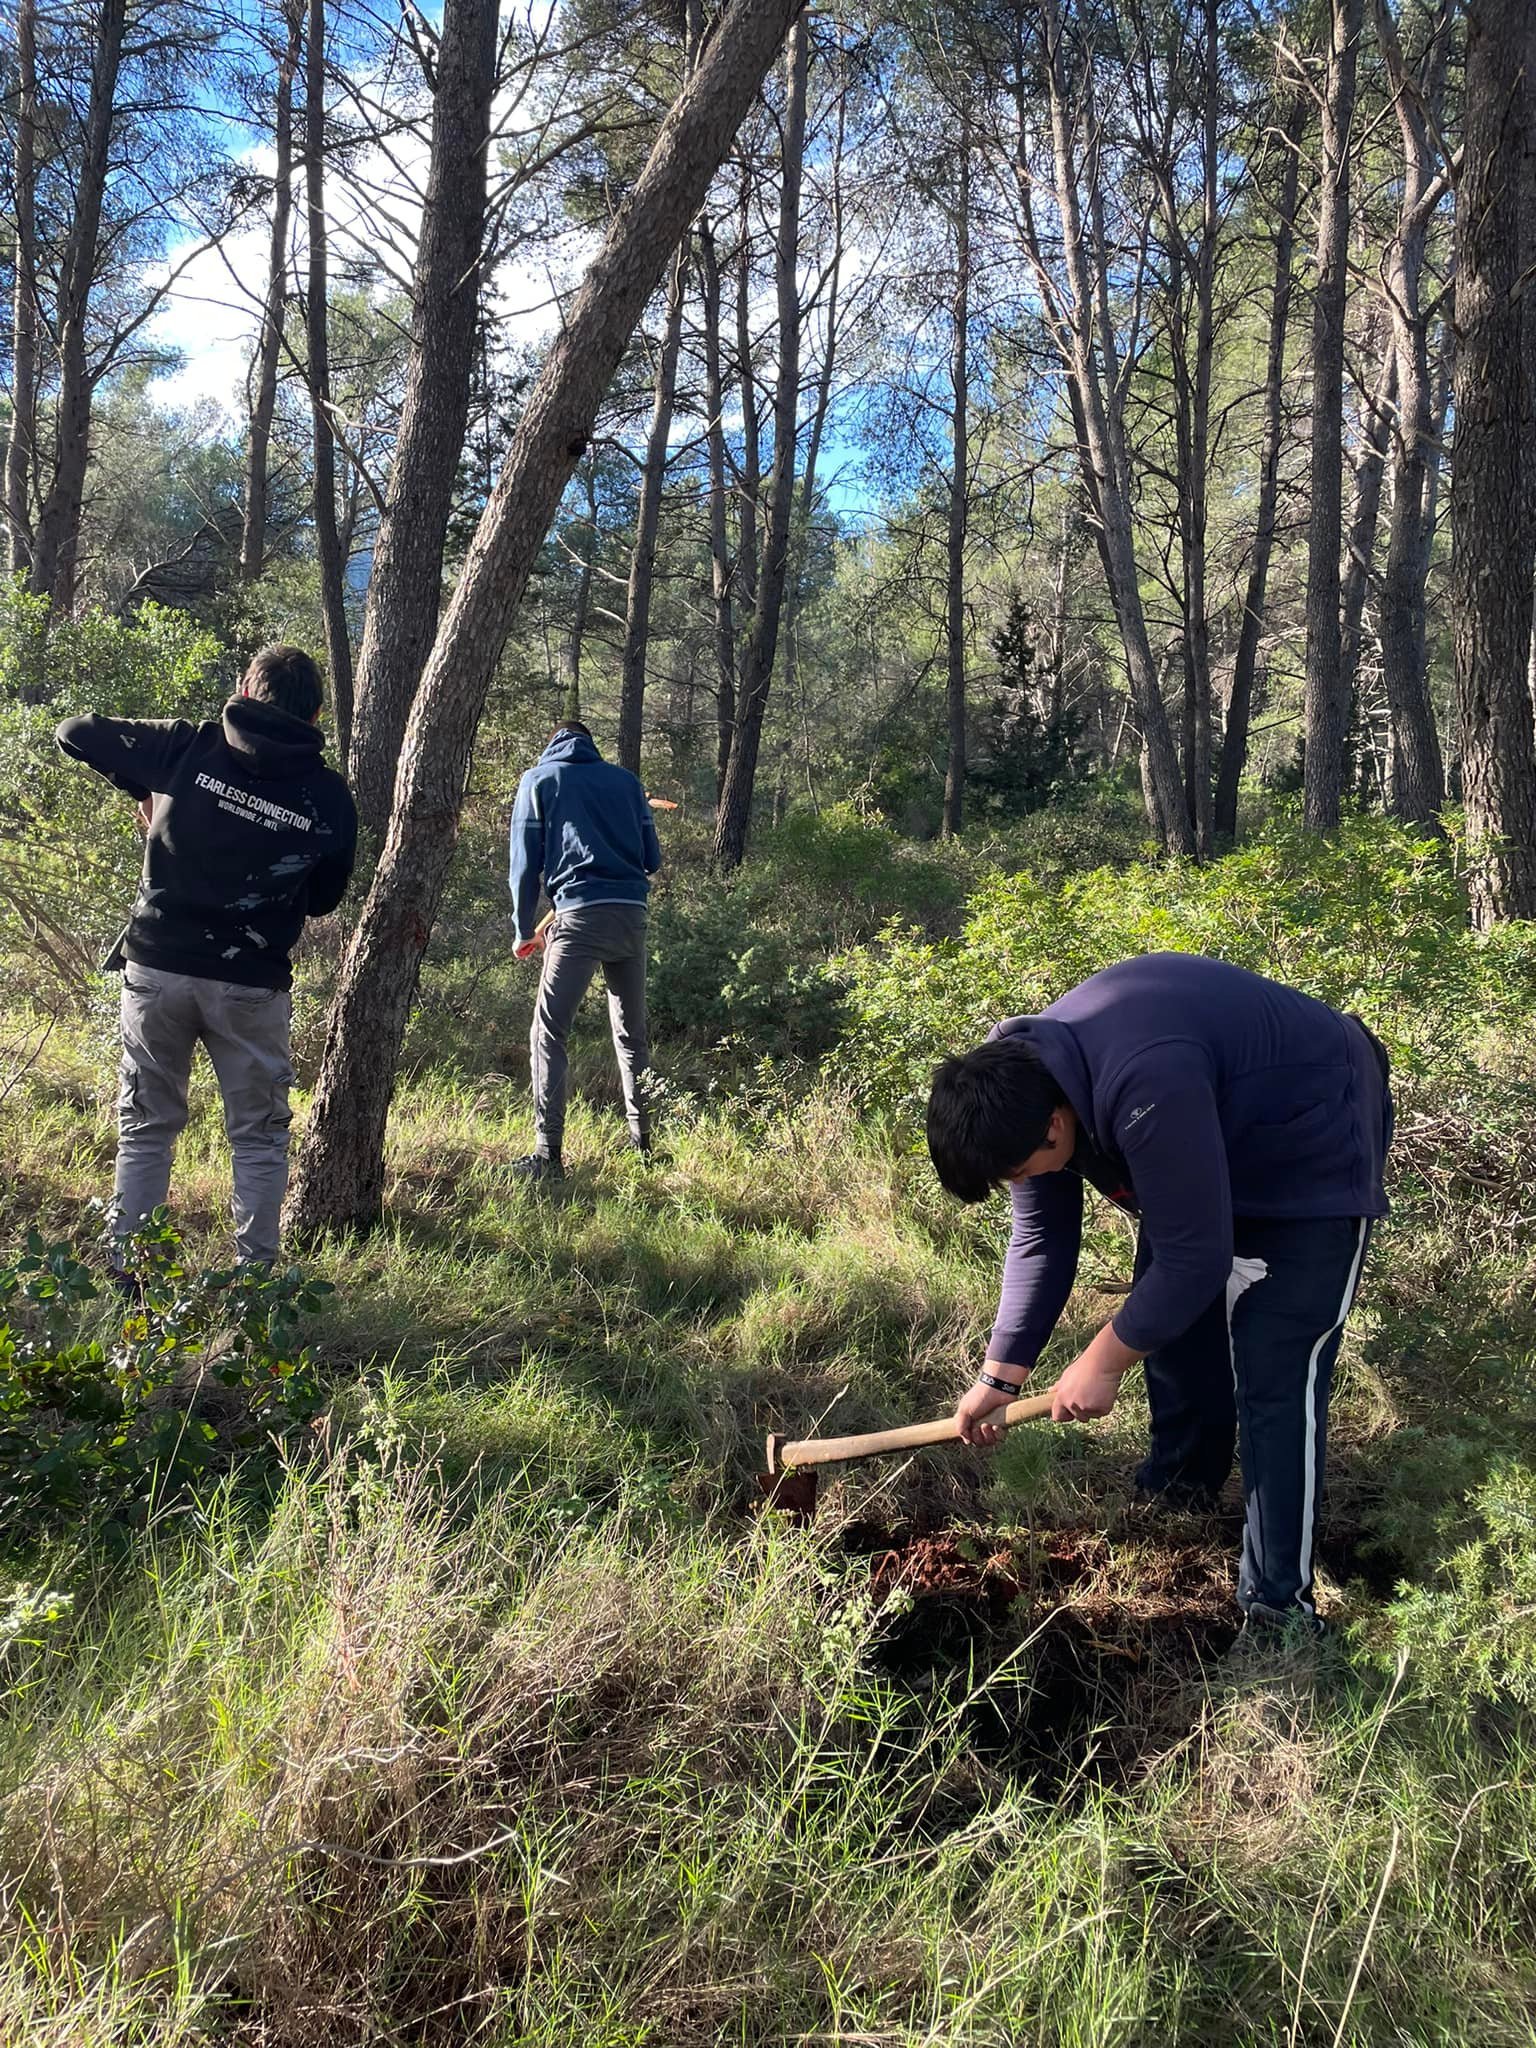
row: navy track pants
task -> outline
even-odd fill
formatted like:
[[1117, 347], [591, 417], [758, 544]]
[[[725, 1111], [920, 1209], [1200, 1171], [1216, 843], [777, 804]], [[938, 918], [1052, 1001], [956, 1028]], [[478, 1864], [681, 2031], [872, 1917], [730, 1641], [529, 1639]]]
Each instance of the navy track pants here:
[[1136, 1476], [1145, 1491], [1199, 1499], [1220, 1492], [1233, 1464], [1234, 1439], [1240, 1447], [1246, 1524], [1238, 1584], [1239, 1605], [1312, 1611], [1313, 1549], [1324, 1474], [1328, 1402], [1344, 1324], [1354, 1300], [1371, 1226], [1365, 1219], [1239, 1220], [1234, 1221], [1234, 1266], [1226, 1289], [1177, 1340], [1146, 1358], [1144, 1368], [1151, 1418], [1149, 1457]]

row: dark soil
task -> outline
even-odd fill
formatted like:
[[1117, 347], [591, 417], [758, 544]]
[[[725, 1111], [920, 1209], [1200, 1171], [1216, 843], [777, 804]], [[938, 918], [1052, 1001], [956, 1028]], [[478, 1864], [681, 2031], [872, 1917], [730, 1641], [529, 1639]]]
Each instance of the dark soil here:
[[1233, 1600], [1231, 1551], [1225, 1541], [1160, 1541], [1143, 1532], [1122, 1545], [1099, 1531], [1047, 1528], [1005, 1543], [994, 1531], [952, 1529], [877, 1548], [859, 1531], [853, 1547], [868, 1554], [871, 1590], [887, 1621], [877, 1655], [888, 1676], [924, 1694], [953, 1684], [965, 1695], [981, 1690], [965, 1714], [975, 1748], [997, 1767], [1064, 1786], [1069, 1782], [1127, 1783], [1189, 1734], [1205, 1703], [1209, 1671], [1235, 1641], [1239, 1619]]

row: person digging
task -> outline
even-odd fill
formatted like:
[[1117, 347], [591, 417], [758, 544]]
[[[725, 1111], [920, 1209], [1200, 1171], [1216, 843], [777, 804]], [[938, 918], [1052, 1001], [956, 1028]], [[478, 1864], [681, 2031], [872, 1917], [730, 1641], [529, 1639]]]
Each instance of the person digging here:
[[1173, 952], [1132, 958], [1092, 976], [1037, 1015], [1005, 1019], [983, 1044], [935, 1069], [927, 1111], [929, 1155], [946, 1190], [969, 1203], [1006, 1184], [1014, 1210], [997, 1316], [983, 1367], [955, 1411], [962, 1440], [989, 1447], [1004, 1434], [988, 1417], [1015, 1398], [1063, 1312], [1077, 1273], [1085, 1182], [1138, 1220], [1138, 1246], [1129, 1296], [1055, 1383], [1053, 1419], [1084, 1420], [1110, 1414], [1126, 1371], [1143, 1360], [1150, 1417], [1150, 1453], [1135, 1476], [1138, 1499], [1203, 1512], [1214, 1507], [1239, 1447], [1246, 1522], [1236, 1592], [1250, 1629], [1320, 1631], [1313, 1598], [1314, 1542], [1322, 1492], [1331, 1379], [1374, 1222], [1388, 1213], [1382, 1174], [1393, 1125], [1387, 1053], [1361, 1022], [1297, 991], [1221, 961]]
[[[527, 961], [543, 951], [542, 970], [530, 1037], [536, 1149], [511, 1170], [529, 1183], [562, 1181], [569, 1031], [595, 971], [603, 973], [631, 1144], [646, 1158], [650, 1153], [650, 1129], [644, 1087], [649, 1058], [646, 1012], [646, 936], [650, 879], [662, 863], [650, 802], [638, 777], [603, 758], [584, 723], [570, 719], [554, 729], [537, 764], [521, 777], [511, 820], [509, 882], [515, 906], [515, 958]], [[554, 917], [536, 926], [541, 884], [554, 907]]]

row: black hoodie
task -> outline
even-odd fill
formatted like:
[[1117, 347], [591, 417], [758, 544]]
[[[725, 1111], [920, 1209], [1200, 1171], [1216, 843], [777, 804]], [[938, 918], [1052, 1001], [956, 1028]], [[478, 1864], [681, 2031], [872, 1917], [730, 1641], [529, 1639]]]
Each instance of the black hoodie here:
[[289, 956], [307, 918], [332, 911], [344, 895], [355, 857], [356, 813], [346, 783], [323, 762], [323, 737], [316, 727], [262, 700], [241, 696], [226, 704], [220, 722], [122, 720], [94, 714], [65, 720], [56, 731], [63, 752], [83, 761], [136, 800], [157, 796], [138, 896], [122, 947], [130, 963], [252, 987], [287, 988], [291, 982]]

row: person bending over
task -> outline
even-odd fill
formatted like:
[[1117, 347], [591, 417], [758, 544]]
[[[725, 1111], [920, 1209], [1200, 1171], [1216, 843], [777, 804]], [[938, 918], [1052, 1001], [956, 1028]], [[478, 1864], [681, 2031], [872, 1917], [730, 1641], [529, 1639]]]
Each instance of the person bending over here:
[[324, 916], [341, 902], [354, 865], [357, 817], [346, 783], [323, 759], [321, 675], [310, 656], [294, 646], [269, 646], [258, 651], [219, 720], [207, 722], [125, 720], [93, 714], [65, 719], [56, 730], [57, 744], [138, 802], [147, 840], [135, 911], [107, 964], [122, 968], [122, 1045], [113, 1228], [121, 1238], [167, 1200], [175, 1144], [186, 1122], [190, 1071], [197, 1043], [205, 1045], [219, 1085], [232, 1156], [235, 1251], [244, 1264], [271, 1264], [278, 1256], [281, 1209], [288, 1178], [292, 950], [308, 917]]
[[[586, 725], [570, 719], [554, 729], [537, 764], [521, 777], [511, 819], [509, 880], [515, 908], [515, 955], [526, 960], [543, 948], [543, 963], [530, 1040], [535, 1119], [535, 1151], [512, 1168], [519, 1177], [533, 1181], [562, 1180], [569, 1030], [595, 971], [602, 970], [631, 1143], [648, 1156], [650, 1133], [643, 1084], [649, 1061], [646, 1015], [646, 935], [650, 878], [661, 866], [661, 851], [644, 787], [634, 774], [603, 759]], [[555, 910], [545, 935], [536, 926], [541, 884]]]
[[1058, 1321], [1076, 1279], [1085, 1182], [1139, 1221], [1133, 1284], [1124, 1303], [1055, 1383], [1056, 1420], [1108, 1415], [1126, 1371], [1142, 1359], [1150, 1413], [1150, 1453], [1136, 1475], [1138, 1497], [1203, 1510], [1214, 1506], [1239, 1446], [1246, 1521], [1236, 1597], [1252, 1624], [1316, 1626], [1312, 1570], [1333, 1369], [1374, 1222], [1387, 1213], [1382, 1174], [1393, 1123], [1386, 1053], [1361, 1022], [1299, 992], [1218, 960], [1169, 952], [1130, 959], [1094, 975], [1040, 1013], [1002, 1021], [981, 1046], [936, 1068], [926, 1116], [930, 1155], [943, 1186], [970, 1203], [1007, 1184], [1014, 1209], [999, 1308], [983, 1368], [956, 1410], [964, 1441], [990, 1446], [1003, 1434], [987, 1417], [1014, 1398]]

